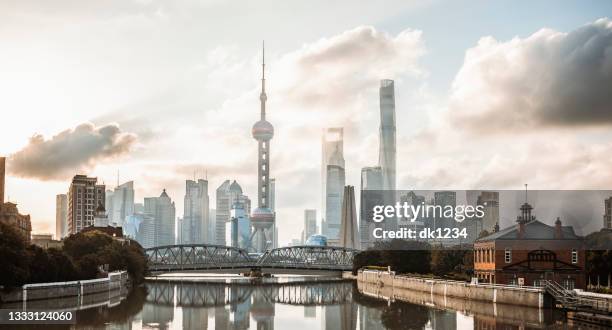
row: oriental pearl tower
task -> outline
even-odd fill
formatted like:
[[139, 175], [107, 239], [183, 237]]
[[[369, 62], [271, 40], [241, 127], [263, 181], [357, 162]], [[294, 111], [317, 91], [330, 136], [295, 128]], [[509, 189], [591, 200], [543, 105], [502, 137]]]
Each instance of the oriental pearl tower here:
[[259, 246], [255, 247], [258, 252], [265, 252], [267, 243], [266, 231], [274, 225], [275, 221], [275, 214], [270, 208], [269, 194], [270, 184], [270, 156], [270, 141], [274, 134], [274, 128], [266, 119], [266, 104], [267, 96], [265, 92], [265, 48], [262, 47], [262, 72], [260, 100], [260, 120], [253, 125], [252, 132], [253, 137], [258, 143], [258, 207], [252, 211], [251, 222], [253, 229], [251, 237], [251, 243], [254, 237], [258, 237]]

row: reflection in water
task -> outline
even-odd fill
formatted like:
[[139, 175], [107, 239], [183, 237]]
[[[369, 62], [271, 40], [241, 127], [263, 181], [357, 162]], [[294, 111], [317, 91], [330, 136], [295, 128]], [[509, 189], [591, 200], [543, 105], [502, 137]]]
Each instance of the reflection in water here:
[[136, 288], [120, 303], [107, 304], [77, 312], [78, 326], [58, 326], [57, 329], [81, 328], [92, 329], [265, 329], [315, 330], [320, 329], [363, 330], [392, 329], [484, 329], [499, 328], [510, 329], [545, 328], [558, 322], [558, 318], [546, 316], [546, 312], [536, 309], [524, 309], [514, 306], [499, 306], [432, 296], [426, 293], [395, 291], [391, 296], [410, 302], [384, 300], [384, 296], [389, 297], [384, 288], [368, 291], [360, 285], [359, 290], [355, 282], [326, 278], [292, 278], [267, 279], [263, 282], [253, 282], [243, 279], [238, 281], [202, 279], [180, 279], [147, 282], [144, 287]]

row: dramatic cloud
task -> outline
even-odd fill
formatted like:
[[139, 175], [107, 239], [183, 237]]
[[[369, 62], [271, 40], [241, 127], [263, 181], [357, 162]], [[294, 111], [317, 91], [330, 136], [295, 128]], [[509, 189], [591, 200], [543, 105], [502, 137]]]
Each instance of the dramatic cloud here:
[[612, 125], [612, 21], [605, 17], [568, 33], [557, 32], [549, 29], [543, 29], [524, 39], [518, 37], [506, 42], [500, 42], [490, 37], [482, 38], [476, 46], [467, 51], [463, 65], [456, 77], [452, 86], [451, 109], [454, 123], [479, 131], [503, 131], [549, 127]]
[[273, 73], [277, 72], [281, 79], [281, 84], [278, 89], [279, 95], [283, 95], [287, 104], [300, 107], [310, 112], [319, 111], [330, 121], [342, 121], [355, 120], [355, 115], [363, 114], [364, 99], [368, 92], [376, 92], [380, 79], [399, 79], [407, 76], [418, 77], [424, 75], [417, 61], [426, 53], [421, 31], [407, 29], [394, 36], [369, 26], [360, 26], [329, 38], [324, 38], [310, 44], [304, 45], [300, 50], [284, 55], [276, 66]]
[[82, 173], [93, 168], [95, 163], [119, 156], [128, 152], [136, 140], [135, 135], [121, 132], [118, 126], [113, 124], [97, 127], [89, 123], [79, 125], [73, 129], [66, 130], [46, 141], [42, 135], [34, 135], [25, 147], [11, 156], [9, 163], [9, 169], [12, 174], [20, 177], [35, 178], [43, 180], [58, 180], [68, 178], [78, 173]]

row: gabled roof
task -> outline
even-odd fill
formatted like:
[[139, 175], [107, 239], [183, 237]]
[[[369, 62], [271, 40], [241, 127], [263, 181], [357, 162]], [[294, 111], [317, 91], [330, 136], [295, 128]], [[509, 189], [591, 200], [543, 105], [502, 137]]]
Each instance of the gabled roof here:
[[[554, 226], [550, 226], [537, 220], [535, 220], [525, 223], [524, 235], [519, 239], [528, 240], [551, 240], [555, 239], [570, 240], [582, 239], [582, 237], [576, 235], [572, 226], [561, 226], [562, 234], [562, 238], [555, 238], [555, 232], [556, 230]], [[476, 240], [478, 242], [497, 240], [516, 240], [520, 238], [518, 236], [519, 232], [519, 225], [517, 224]]]

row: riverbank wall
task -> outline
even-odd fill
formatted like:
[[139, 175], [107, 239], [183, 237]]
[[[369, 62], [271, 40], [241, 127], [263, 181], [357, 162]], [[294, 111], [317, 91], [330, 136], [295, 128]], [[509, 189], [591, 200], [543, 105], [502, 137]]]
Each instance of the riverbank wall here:
[[111, 292], [121, 291], [129, 286], [129, 277], [126, 271], [108, 273], [107, 277], [98, 279], [75, 281], [46, 283], [28, 284], [24, 285], [20, 288], [7, 293], [0, 293], [0, 302], [3, 306], [7, 303], [13, 303], [20, 302], [24, 304], [31, 301], [37, 301], [62, 298], [68, 298], [75, 297], [86, 300], [90, 297]]
[[473, 284], [465, 282], [437, 279], [397, 275], [393, 272], [370, 270], [364, 270], [358, 272], [357, 279], [358, 283], [367, 284], [386, 288], [386, 292], [390, 297], [394, 297], [394, 289], [403, 290], [410, 290], [428, 293], [433, 295], [485, 302], [541, 308], [552, 307], [552, 298], [547, 294], [543, 288], [533, 287], [525, 287], [489, 284]]

